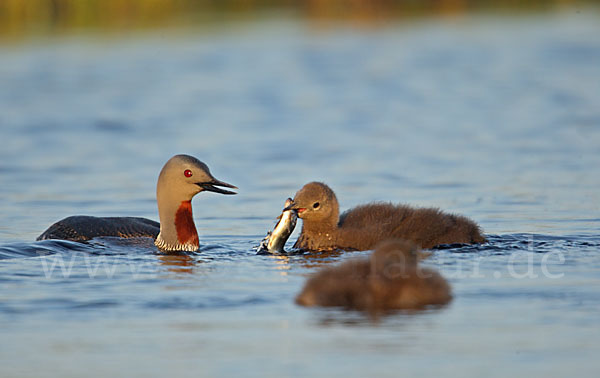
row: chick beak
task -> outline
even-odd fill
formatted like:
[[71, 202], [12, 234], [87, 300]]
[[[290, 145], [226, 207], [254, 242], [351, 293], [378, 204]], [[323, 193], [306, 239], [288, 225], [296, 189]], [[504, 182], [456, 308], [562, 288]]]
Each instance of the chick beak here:
[[289, 204], [289, 205], [284, 208], [283, 211], [294, 210], [296, 210], [299, 214], [306, 210], [306, 208], [297, 207], [299, 206], [293, 201]]

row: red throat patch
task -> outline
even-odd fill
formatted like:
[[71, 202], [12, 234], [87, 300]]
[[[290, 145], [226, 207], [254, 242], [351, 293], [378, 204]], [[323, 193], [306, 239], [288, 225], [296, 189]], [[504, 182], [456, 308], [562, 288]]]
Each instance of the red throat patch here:
[[191, 201], [182, 201], [175, 215], [175, 223], [177, 234], [178, 241], [182, 244], [192, 244], [198, 247], [199, 243], [198, 236], [196, 228], [193, 220], [192, 213]]

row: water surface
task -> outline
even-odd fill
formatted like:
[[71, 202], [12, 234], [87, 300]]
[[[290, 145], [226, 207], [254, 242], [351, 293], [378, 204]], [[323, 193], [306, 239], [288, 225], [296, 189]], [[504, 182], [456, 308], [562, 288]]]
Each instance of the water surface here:
[[[295, 22], [270, 23], [211, 33], [161, 33], [102, 39], [85, 35], [0, 47], [0, 279], [1, 376], [198, 376], [396, 376], [401, 375], [528, 376], [597, 376], [600, 332], [597, 322], [600, 305], [600, 190], [600, 22], [595, 14], [580, 12], [536, 17], [434, 21], [363, 30], [338, 27], [316, 30]], [[253, 249], [275, 221], [285, 199], [310, 180], [325, 180], [337, 193], [342, 209], [376, 199], [439, 207], [466, 215], [480, 223], [491, 241], [483, 246], [436, 250], [425, 264], [442, 272], [453, 286], [455, 299], [447, 308], [375, 319], [335, 309], [304, 309], [292, 303], [307, 275], [324, 266], [369, 253], [257, 256]], [[54, 221], [72, 214], [141, 216], [156, 219], [155, 184], [161, 165], [175, 153], [191, 153], [207, 163], [216, 177], [239, 186], [237, 197], [202, 193], [192, 202], [203, 251], [195, 256], [167, 256], [157, 253], [151, 240], [98, 239], [87, 244], [33, 240]]]

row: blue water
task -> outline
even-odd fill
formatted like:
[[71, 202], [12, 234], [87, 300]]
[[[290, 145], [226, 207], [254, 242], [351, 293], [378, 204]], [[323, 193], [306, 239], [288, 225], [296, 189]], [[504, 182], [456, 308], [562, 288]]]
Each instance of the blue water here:
[[[600, 173], [600, 17], [597, 12], [582, 11], [536, 16], [434, 20], [364, 29], [335, 25], [325, 28], [293, 21], [235, 25], [215, 31], [177, 30], [119, 36], [78, 35], [0, 46], [0, 358], [0, 376], [323, 376], [567, 376], [598, 376], [600, 346]], [[326, 181], [337, 193], [342, 209], [377, 199], [436, 207], [468, 216], [480, 223], [491, 241], [483, 246], [436, 250], [424, 264], [440, 271], [453, 286], [454, 301], [443, 309], [371, 319], [359, 313], [298, 307], [292, 302], [310, 272], [370, 252], [258, 257], [253, 249], [273, 225], [285, 199], [312, 179]], [[149, 239], [130, 241], [102, 237], [87, 244], [58, 241], [33, 242], [52, 222], [69, 215], [142, 216], [157, 220], [155, 185], [160, 167], [175, 153], [190, 153], [207, 163], [216, 177], [240, 187], [237, 197], [203, 193], [192, 201], [202, 249], [196, 256], [159, 255]]]

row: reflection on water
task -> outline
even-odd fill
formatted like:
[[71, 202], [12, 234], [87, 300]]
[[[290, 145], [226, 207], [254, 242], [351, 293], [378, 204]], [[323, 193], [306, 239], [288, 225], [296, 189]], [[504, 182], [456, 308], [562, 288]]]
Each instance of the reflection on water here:
[[334, 263], [339, 261], [339, 257], [345, 254], [357, 256], [364, 253], [358, 253], [346, 252], [339, 250], [323, 251], [317, 252], [299, 251], [297, 252], [292, 249], [287, 249], [289, 252], [285, 254], [268, 254], [267, 256], [276, 263], [275, 267], [282, 276], [287, 276], [293, 265], [299, 267], [311, 269], [323, 267], [329, 264]]
[[202, 261], [188, 254], [170, 254], [166, 255], [162, 254], [157, 257], [161, 260], [161, 265], [167, 267], [169, 272], [178, 273], [187, 273], [191, 274], [194, 273], [194, 266], [199, 263], [202, 263]]
[[301, 266], [307, 268], [316, 268], [325, 266], [330, 263], [338, 261], [338, 257], [347, 254], [359, 255], [361, 253], [346, 252], [339, 250], [317, 251], [313, 252], [305, 251], [298, 251], [291, 248], [286, 248], [287, 253], [282, 254], [276, 253], [272, 254], [270, 253], [266, 255], [273, 259], [279, 267], [277, 268], [283, 270], [288, 270], [290, 264]]
[[[600, 165], [600, 23], [594, 13], [585, 12], [518, 18], [471, 18], [362, 30], [337, 27], [316, 34], [303, 23], [272, 23], [221, 34], [155, 34], [100, 40], [89, 36], [58, 39], [41, 44], [0, 47], [0, 181], [0, 282], [1, 376], [96, 375], [315, 376], [445, 375], [458, 370], [462, 376], [503, 375], [534, 376], [597, 375], [600, 333], [597, 321], [600, 304], [599, 177], [593, 169]], [[377, 319], [337, 309], [304, 309], [292, 303], [309, 274], [369, 252], [257, 255], [254, 249], [280, 212], [282, 201], [313, 179], [325, 181], [338, 193], [342, 210], [373, 200], [403, 202], [465, 214], [480, 223], [491, 241], [485, 245], [434, 250], [422, 263], [441, 272], [453, 286], [454, 300], [447, 308], [415, 314], [399, 313]], [[203, 192], [192, 201], [202, 250], [198, 255], [162, 255], [149, 239], [102, 238], [86, 243], [34, 240], [48, 225], [68, 215], [137, 216], [157, 219], [155, 188], [159, 168], [176, 152], [199, 156], [218, 176], [229, 177], [241, 190], [230, 198]], [[300, 224], [288, 242], [288, 249], [299, 234]]]
[[[338, 250], [332, 250], [328, 251], [324, 251], [309, 253], [302, 254], [297, 260], [296, 258], [296, 263], [299, 263], [308, 268], [313, 268], [322, 267], [338, 260], [337, 258], [344, 254], [345, 252]], [[346, 252], [346, 254], [357, 254], [352, 252]]]
[[282, 276], [286, 276], [288, 275], [288, 271], [291, 269], [290, 264], [290, 260], [289, 256], [282, 254], [271, 254], [270, 257], [271, 258], [275, 261], [276, 265], [275, 269], [279, 270], [280, 275]]

